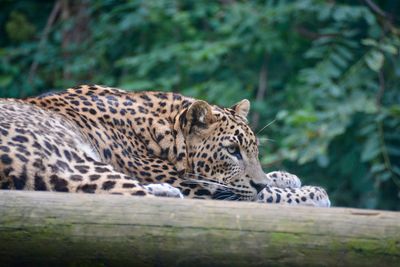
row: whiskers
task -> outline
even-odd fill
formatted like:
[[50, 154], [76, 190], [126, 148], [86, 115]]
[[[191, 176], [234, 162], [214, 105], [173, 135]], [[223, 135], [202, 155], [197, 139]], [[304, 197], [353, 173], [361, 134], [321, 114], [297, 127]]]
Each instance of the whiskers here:
[[[197, 184], [201, 185], [205, 187], [213, 187], [215, 190], [212, 195], [212, 199], [221, 200], [247, 200], [249, 197], [243, 194], [245, 189], [241, 188], [237, 188], [234, 186], [227, 185], [215, 180], [211, 180], [210, 178], [203, 176], [199, 174], [191, 173], [185, 173], [185, 184]], [[250, 191], [248, 193], [252, 194]]]
[[267, 142], [276, 142], [276, 140], [265, 137], [257, 137], [258, 141], [259, 139], [259, 144], [257, 145], [261, 146], [265, 146]]
[[241, 191], [241, 194], [235, 192], [229, 189], [222, 188], [218, 188], [214, 193], [212, 196], [212, 199], [220, 200], [239, 201], [247, 201], [253, 199], [255, 196], [249, 191], [248, 193], [250, 194], [243, 194], [243, 191]]
[[200, 184], [208, 185], [212, 186], [227, 188], [235, 190], [237, 190], [235, 187], [223, 184], [221, 182], [214, 180], [212, 180], [208, 177], [203, 176], [203, 175], [192, 173], [187, 173], [185, 174], [186, 178], [185, 183]]
[[273, 120], [265, 125], [265, 126], [260, 129], [262, 130], [260, 130], [255, 134], [258, 135], [260, 133], [266, 128], [272, 124], [277, 120], [275, 119]]
[[277, 142], [273, 139], [272, 139], [265, 137], [258, 137], [257, 135], [260, 133], [266, 128], [272, 124], [277, 120], [275, 118], [274, 120], [268, 123], [260, 130], [256, 133], [257, 138], [258, 146], [265, 146], [267, 142], [267, 141], [272, 142]]
[[[190, 184], [201, 184], [212, 185], [220, 187], [229, 187], [217, 181], [213, 180], [211, 180], [207, 177], [203, 176], [199, 174], [191, 173], [186, 173], [185, 176], [185, 183]], [[194, 178], [191, 178], [192, 177]]]
[[230, 190], [221, 189], [217, 189], [213, 195], [212, 198], [216, 200], [232, 200], [232, 201], [236, 200], [240, 200], [241, 198], [241, 196], [235, 193]]

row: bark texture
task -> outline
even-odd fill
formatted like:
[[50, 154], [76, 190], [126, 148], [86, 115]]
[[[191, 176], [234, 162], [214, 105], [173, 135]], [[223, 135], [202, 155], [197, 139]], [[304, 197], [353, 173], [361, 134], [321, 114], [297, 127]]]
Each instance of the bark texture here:
[[0, 191], [0, 266], [175, 266], [398, 266], [400, 259], [400, 213], [383, 211], [339, 208], [323, 208], [299, 207], [238, 202], [129, 197], [109, 195], [98, 195], [40, 192]]

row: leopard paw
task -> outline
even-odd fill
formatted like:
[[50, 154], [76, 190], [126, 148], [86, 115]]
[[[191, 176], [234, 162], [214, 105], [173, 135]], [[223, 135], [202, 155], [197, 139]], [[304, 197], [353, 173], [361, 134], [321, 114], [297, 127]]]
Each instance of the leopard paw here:
[[330, 207], [331, 203], [329, 197], [327, 193], [323, 188], [315, 186], [304, 186], [302, 187], [301, 187], [303, 195], [304, 194], [305, 199], [307, 200], [302, 202], [302, 205], [306, 205], [320, 207]]
[[319, 187], [311, 186], [304, 186], [300, 188], [281, 188], [268, 186], [261, 190], [257, 196], [257, 202], [268, 203], [276, 203], [292, 205], [314, 206], [317, 207], [330, 207], [331, 204], [328, 196], [326, 192], [323, 188]]
[[269, 186], [271, 186], [281, 188], [300, 188], [301, 186], [301, 180], [295, 175], [282, 171], [276, 171], [268, 173], [266, 175], [269, 181]]
[[144, 186], [148, 191], [149, 192], [155, 196], [159, 197], [163, 197], [184, 198], [183, 195], [180, 190], [174, 187], [167, 183], [164, 183], [160, 184], [152, 184], [144, 185]]

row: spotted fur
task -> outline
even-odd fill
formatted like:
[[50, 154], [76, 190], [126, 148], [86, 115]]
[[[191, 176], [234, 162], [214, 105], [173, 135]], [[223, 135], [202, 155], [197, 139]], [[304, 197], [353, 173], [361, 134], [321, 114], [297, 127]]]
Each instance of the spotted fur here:
[[266, 175], [262, 171], [258, 158], [257, 139], [247, 123], [246, 117], [249, 110], [249, 102], [244, 100], [229, 108], [223, 108], [177, 94], [160, 92], [126, 92], [118, 89], [94, 85], [85, 85], [58, 92], [21, 100], [15, 99], [0, 100], [0, 186], [4, 189], [57, 191], [67, 192], [104, 193], [132, 195], [161, 195], [181, 197], [179, 190], [185, 197], [240, 200], [256, 200], [263, 201], [261, 194], [269, 200], [269, 191], [273, 192], [276, 202], [278, 186], [296, 187], [296, 182], [281, 181], [271, 173]]
[[22, 100], [3, 100], [0, 107], [1, 151], [0, 177], [3, 188], [98, 193], [113, 193], [141, 195], [152, 194], [144, 185], [166, 183], [180, 190], [186, 197], [197, 198], [212, 198], [218, 186], [228, 187], [240, 196], [241, 200], [254, 199], [258, 191], [267, 181], [259, 163], [256, 137], [247, 124], [245, 117], [250, 105], [246, 99], [231, 108], [222, 108], [174, 93], [152, 92], [129, 93], [118, 89], [94, 85], [77, 87], [60, 92]]
[[314, 186], [301, 186], [301, 181], [297, 176], [281, 171], [277, 171], [266, 174], [269, 181], [267, 186], [258, 193], [256, 201], [264, 203], [276, 203], [292, 205], [304, 205], [309, 206], [330, 207], [331, 204], [327, 193], [323, 188]]

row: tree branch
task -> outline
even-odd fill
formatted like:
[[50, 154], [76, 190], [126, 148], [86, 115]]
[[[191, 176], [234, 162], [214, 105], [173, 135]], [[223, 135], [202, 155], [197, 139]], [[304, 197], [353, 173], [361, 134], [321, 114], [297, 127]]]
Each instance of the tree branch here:
[[49, 16], [45, 27], [41, 36], [36, 54], [32, 63], [30, 67], [28, 78], [29, 83], [32, 83], [33, 78], [36, 73], [38, 66], [37, 56], [43, 48], [43, 47], [47, 40], [50, 32], [51, 27], [53, 26], [59, 13], [61, 9], [61, 3], [60, 1], [56, 1], [51, 12]]
[[324, 34], [320, 34], [316, 32], [311, 31], [308, 29], [304, 27], [300, 26], [296, 26], [295, 29], [296, 32], [303, 37], [307, 38], [308, 39], [313, 40], [321, 38], [330, 37], [336, 37], [340, 35], [338, 33]]
[[385, 89], [385, 84], [384, 75], [382, 70], [381, 69], [378, 73], [379, 86], [379, 90], [376, 96], [376, 105], [379, 110], [381, 106], [381, 102]]
[[368, 7], [375, 13], [382, 17], [386, 18], [386, 19], [391, 21], [393, 19], [392, 15], [390, 15], [385, 12], [376, 5], [373, 1], [369, 0], [363, 0]]
[[[256, 101], [257, 103], [263, 101], [267, 90], [267, 81], [268, 75], [267, 62], [267, 56], [265, 53], [263, 60], [259, 75], [259, 83], [256, 97]], [[252, 120], [252, 125], [255, 130], [258, 127], [260, 114], [257, 111], [253, 113]]]
[[246, 202], [185, 199], [133, 197], [110, 195], [0, 190], [0, 266], [104, 266], [299, 266], [398, 266], [400, 259], [400, 212], [336, 208], [318, 208]]
[[363, 1], [367, 6], [370, 9], [376, 14], [380, 17], [384, 27], [385, 27], [397, 35], [400, 35], [400, 33], [399, 29], [394, 26], [393, 23], [397, 20], [395, 16], [384, 11], [377, 5], [371, 0], [363, 0]]

